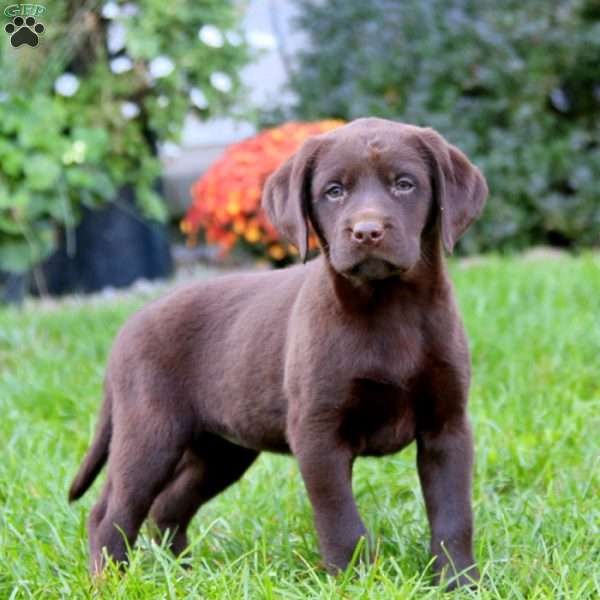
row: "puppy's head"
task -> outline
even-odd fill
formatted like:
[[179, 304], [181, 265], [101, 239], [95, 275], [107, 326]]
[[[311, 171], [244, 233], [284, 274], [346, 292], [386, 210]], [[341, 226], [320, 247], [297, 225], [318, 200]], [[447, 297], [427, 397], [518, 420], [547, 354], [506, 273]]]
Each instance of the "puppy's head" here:
[[263, 195], [263, 205], [271, 221], [285, 237], [297, 247], [302, 258], [306, 259], [309, 229], [313, 229], [334, 270], [345, 276], [361, 280], [382, 279], [409, 273], [421, 258], [421, 244], [425, 235], [439, 235], [447, 251], [451, 252], [457, 240], [482, 211], [487, 195], [487, 185], [480, 171], [455, 147], [449, 144], [433, 130], [374, 118], [356, 120], [331, 132], [308, 139], [297, 153], [268, 179]]

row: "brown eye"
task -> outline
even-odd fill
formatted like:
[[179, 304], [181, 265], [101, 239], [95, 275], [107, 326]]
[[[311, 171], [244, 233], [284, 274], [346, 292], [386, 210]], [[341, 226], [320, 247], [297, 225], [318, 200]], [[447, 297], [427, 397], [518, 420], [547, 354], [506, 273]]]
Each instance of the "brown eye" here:
[[332, 183], [327, 186], [325, 190], [325, 195], [328, 200], [335, 201], [333, 202], [342, 200], [345, 196], [345, 189], [341, 184], [337, 183]]
[[412, 192], [416, 187], [413, 181], [409, 177], [403, 176], [395, 178], [393, 188], [396, 193], [404, 194]]

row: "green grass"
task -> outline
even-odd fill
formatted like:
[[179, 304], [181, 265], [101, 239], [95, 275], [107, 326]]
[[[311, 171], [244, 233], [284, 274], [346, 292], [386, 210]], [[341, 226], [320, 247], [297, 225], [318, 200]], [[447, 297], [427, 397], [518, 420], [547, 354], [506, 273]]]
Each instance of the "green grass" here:
[[[65, 493], [90, 439], [99, 405], [103, 367], [111, 339], [123, 320], [142, 302], [138, 299], [119, 300], [53, 309], [0, 310], [0, 598], [195, 598], [264, 599], [311, 598], [433, 598], [441, 595], [428, 576], [428, 530], [414, 465], [414, 448], [388, 458], [359, 460], [355, 472], [355, 489], [360, 509], [380, 548], [374, 567], [360, 567], [360, 576], [329, 577], [321, 570], [309, 505], [293, 459], [264, 454], [241, 482], [202, 509], [191, 526], [193, 569], [185, 572], [165, 550], [143, 536], [125, 577], [112, 570], [94, 592], [88, 579], [85, 520], [99, 489], [100, 480], [81, 502], [69, 507]], [[484, 577], [477, 591], [456, 593], [454, 597], [509, 598], [600, 598], [600, 258], [591, 256], [556, 260], [488, 259], [467, 269], [454, 266], [453, 273], [472, 346], [474, 369], [471, 406], [476, 442], [474, 501], [476, 520], [475, 552]]]

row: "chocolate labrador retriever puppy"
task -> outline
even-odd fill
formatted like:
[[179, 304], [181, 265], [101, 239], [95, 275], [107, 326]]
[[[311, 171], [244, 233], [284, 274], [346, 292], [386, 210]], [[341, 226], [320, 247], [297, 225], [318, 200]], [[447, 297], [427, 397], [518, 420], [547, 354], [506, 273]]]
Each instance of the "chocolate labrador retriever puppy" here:
[[103, 548], [114, 560], [126, 561], [126, 542], [132, 545], [147, 514], [162, 532], [170, 531], [175, 554], [187, 547], [186, 528], [200, 506], [240, 478], [262, 450], [295, 454], [311, 502], [322, 554], [331, 572], [346, 568], [361, 537], [368, 535], [352, 496], [352, 466], [356, 457], [395, 453], [415, 440], [418, 448], [417, 463], [431, 529], [431, 546], [438, 575], [448, 567], [462, 574], [459, 583], [478, 577], [472, 553], [471, 475], [474, 452], [467, 412], [470, 365], [468, 346], [443, 257], [481, 211], [488, 191], [483, 176], [460, 151], [432, 130], [373, 118], [357, 120], [330, 133], [313, 137], [267, 181], [262, 201], [271, 221], [306, 256], [310, 229], [318, 237], [322, 253], [309, 263], [277, 271], [225, 276], [180, 289], [152, 303], [133, 316], [118, 334], [107, 367], [104, 401], [95, 438], [69, 493], [70, 501], [80, 498], [108, 460], [108, 479], [88, 521], [92, 570], [97, 573], [103, 568]]

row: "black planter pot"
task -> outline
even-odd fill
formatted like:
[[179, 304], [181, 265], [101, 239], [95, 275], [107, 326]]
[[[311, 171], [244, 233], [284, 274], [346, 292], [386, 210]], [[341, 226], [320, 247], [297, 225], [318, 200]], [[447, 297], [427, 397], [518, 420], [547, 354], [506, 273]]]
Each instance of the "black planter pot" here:
[[72, 233], [70, 248], [63, 233], [58, 250], [38, 268], [35, 277], [31, 277], [34, 294], [60, 295], [77, 292], [92, 293], [107, 287], [123, 288], [140, 279], [160, 279], [171, 275], [173, 266], [166, 227], [143, 218], [135, 205], [133, 187], [123, 187], [117, 201], [99, 210], [85, 210], [80, 223]]
[[22, 303], [24, 299], [28, 280], [27, 274], [13, 273], [2, 271], [0, 271], [0, 304], [11, 304], [18, 305]]

